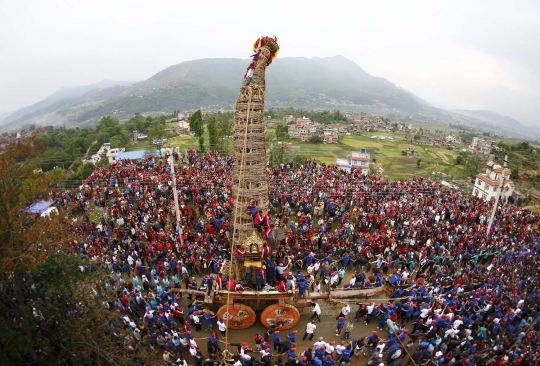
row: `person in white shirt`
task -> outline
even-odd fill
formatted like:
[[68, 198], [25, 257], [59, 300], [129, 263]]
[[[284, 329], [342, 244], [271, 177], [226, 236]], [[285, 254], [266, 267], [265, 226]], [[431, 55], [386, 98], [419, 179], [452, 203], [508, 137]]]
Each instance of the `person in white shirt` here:
[[190, 345], [189, 351], [191, 356], [195, 358], [200, 360], [201, 357], [199, 356], [198, 351], [196, 347], [192, 345]]
[[429, 308], [425, 308], [420, 311], [420, 317], [425, 319], [428, 315], [430, 313], [430, 309]]
[[369, 315], [372, 313], [372, 312], [375, 306], [376, 305], [372, 302], [370, 302], [370, 304], [366, 306], [368, 316]]
[[312, 319], [306, 326], [305, 331], [305, 335], [304, 333], [303, 340], [305, 340], [308, 336], [310, 337], [309, 340], [312, 340], [314, 335], [314, 331], [315, 331], [317, 327], [315, 323], [315, 320]]
[[320, 262], [315, 262], [314, 265], [315, 276], [316, 276], [320, 268]]
[[382, 353], [385, 346], [384, 340], [380, 340], [377, 346], [376, 347], [376, 351], [374, 352], [381, 353]]
[[246, 86], [249, 86], [253, 81], [253, 77], [254, 71], [252, 66], [250, 64], [250, 66], [247, 71], [245, 81], [246, 79]]
[[199, 316], [198, 311], [195, 312], [189, 316], [191, 319], [196, 328], [196, 329], [198, 332], [201, 328]]
[[313, 315], [311, 316], [311, 320], [314, 320], [315, 316], [320, 322], [321, 309], [318, 303], [312, 303], [312, 307], [313, 307], [312, 311]]
[[330, 286], [331, 288], [335, 288], [336, 287], [339, 280], [339, 276], [337, 271], [333, 273], [330, 279]]
[[410, 275], [411, 275], [407, 269], [406, 269], [401, 273], [401, 277], [402, 281], [407, 282], [407, 279], [408, 281]]
[[335, 347], [336, 353], [336, 359], [339, 363], [339, 361], [342, 356], [342, 351], [347, 348], [344, 346], [345, 342], [346, 341], [341, 341], [341, 343]]
[[227, 326], [224, 322], [223, 319], [219, 319], [217, 322], [218, 328], [223, 338], [224, 337], [226, 336]]
[[446, 331], [444, 337], [447, 338], [445, 337], [455, 338], [453, 339], [457, 338], [457, 336], [459, 332], [459, 330], [451, 328]]
[[347, 303], [343, 303], [344, 305], [341, 310], [340, 314], [337, 316], [335, 320], [337, 320], [341, 317], [342, 317], [346, 318], [349, 313], [350, 313], [351, 309], [349, 304]]
[[332, 342], [326, 343], [325, 347], [325, 351], [327, 355], [333, 355], [333, 353], [335, 350], [334, 346], [333, 346], [335, 343], [335, 341], [330, 341]]
[[322, 346], [326, 347], [326, 343], [323, 339], [323, 337], [319, 337], [318, 341], [313, 344], [313, 346], [317, 349], [321, 347]]
[[315, 271], [315, 267], [313, 263], [311, 263], [307, 268], [307, 274], [310, 275]]
[[187, 362], [183, 359], [179, 358], [176, 360], [176, 364], [180, 366], [188, 366]]

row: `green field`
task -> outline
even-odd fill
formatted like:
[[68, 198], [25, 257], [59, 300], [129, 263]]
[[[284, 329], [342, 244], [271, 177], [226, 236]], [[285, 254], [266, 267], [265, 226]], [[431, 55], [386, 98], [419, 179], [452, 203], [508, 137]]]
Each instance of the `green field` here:
[[[465, 172], [454, 164], [458, 151], [448, 150], [439, 146], [429, 146], [415, 145], [410, 140], [404, 140], [405, 135], [381, 133], [377, 132], [376, 135], [392, 135], [394, 141], [371, 139], [372, 134], [355, 136], [340, 136], [340, 144], [312, 144], [296, 142], [292, 140], [295, 153], [329, 164], [333, 163], [335, 158], [346, 158], [350, 152], [357, 151], [364, 148], [371, 154], [371, 158], [382, 164], [386, 174], [391, 180], [400, 179], [409, 179], [415, 176], [421, 176], [425, 177], [431, 175], [433, 171], [439, 171], [450, 175], [454, 178], [462, 178]], [[403, 156], [402, 151], [410, 147], [418, 151], [418, 156]], [[420, 167], [416, 166], [418, 159], [421, 159]]]
[[[181, 151], [185, 151], [189, 149], [199, 148], [196, 140], [194, 137], [187, 135], [178, 135], [167, 140], [167, 142], [162, 146], [168, 146], [169, 144], [174, 147], [179, 147]], [[156, 146], [152, 146], [150, 140], [146, 139], [138, 142], [135, 144], [130, 144], [126, 146], [126, 151], [145, 150], [152, 149], [156, 149]]]
[[[351, 152], [360, 151], [363, 147], [371, 154], [371, 158], [382, 164], [386, 175], [390, 180], [401, 179], [409, 179], [415, 176], [428, 177], [434, 170], [448, 174], [453, 178], [463, 178], [465, 173], [461, 166], [455, 166], [457, 151], [448, 150], [444, 147], [415, 145], [411, 141], [411, 136], [397, 133], [375, 132], [367, 134], [354, 136], [340, 135], [340, 142], [336, 144], [315, 144], [303, 143], [298, 139], [289, 139], [293, 146], [294, 155], [301, 155], [326, 164], [333, 164], [336, 158], [346, 158]], [[181, 152], [198, 147], [197, 140], [193, 136], [181, 135], [168, 140], [167, 144], [179, 147]], [[128, 150], [138, 150], [150, 148], [150, 141], [134, 145], [130, 145]], [[402, 156], [402, 151], [410, 147], [418, 150], [418, 156]], [[372, 139], [371, 135], [392, 136], [394, 141]], [[417, 159], [421, 159], [420, 167], [417, 166]], [[273, 129], [269, 129], [269, 133], [273, 134]], [[204, 141], [208, 141], [206, 135]]]

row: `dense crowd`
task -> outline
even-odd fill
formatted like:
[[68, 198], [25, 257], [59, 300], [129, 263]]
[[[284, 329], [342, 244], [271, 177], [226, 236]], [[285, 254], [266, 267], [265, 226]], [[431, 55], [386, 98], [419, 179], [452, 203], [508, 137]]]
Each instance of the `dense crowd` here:
[[[252, 207], [238, 208], [253, 211], [254, 223], [267, 243], [263, 255], [264, 265], [246, 279], [233, 279], [220, 272], [222, 261], [232, 255], [241, 256], [230, 244], [234, 207], [230, 174], [232, 159], [214, 152], [204, 153], [189, 151], [177, 159], [176, 177], [180, 209], [179, 228], [176, 218], [169, 165], [149, 161], [121, 161], [109, 168], [97, 168], [77, 191], [56, 192], [53, 197], [63, 206], [77, 205], [85, 219], [73, 222], [74, 240], [69, 244], [79, 255], [90, 260], [93, 270], [109, 271], [109, 282], [101, 288], [109, 294], [109, 311], [116, 311], [126, 331], [124, 341], [126, 349], [135, 353], [142, 349], [163, 353], [163, 361], [170, 365], [349, 365], [355, 357], [371, 365], [427, 364], [432, 365], [532, 365], [538, 363], [540, 317], [539, 312], [539, 214], [508, 204], [499, 206], [490, 234], [486, 234], [492, 203], [465, 196], [455, 190], [445, 190], [436, 182], [419, 178], [408, 181], [389, 182], [378, 176], [365, 176], [308, 160], [296, 167], [291, 163], [269, 168], [271, 212], [260, 212]], [[227, 330], [226, 323], [203, 306], [204, 297], [189, 294], [188, 305], [174, 288], [197, 289], [209, 293], [213, 289], [262, 289], [269, 286], [303, 295], [307, 292], [382, 286], [386, 282], [396, 289], [388, 303], [346, 303], [336, 319], [336, 341], [320, 339], [307, 349], [296, 349], [296, 331], [286, 333], [272, 328], [251, 343], [236, 344], [236, 352], [229, 352], [223, 344]], [[320, 306], [314, 302], [312, 319], [302, 332], [305, 338], [313, 339], [321, 312]], [[365, 337], [360, 336], [363, 325], [378, 322], [379, 331]]]

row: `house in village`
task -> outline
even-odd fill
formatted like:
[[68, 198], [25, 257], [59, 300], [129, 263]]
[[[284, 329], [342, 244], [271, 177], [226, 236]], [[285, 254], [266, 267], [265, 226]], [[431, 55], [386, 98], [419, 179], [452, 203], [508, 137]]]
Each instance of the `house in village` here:
[[[487, 201], [493, 199], [500, 195], [501, 199], [506, 200], [511, 197], [514, 191], [514, 184], [510, 177], [511, 173], [510, 169], [497, 164], [493, 161], [489, 161], [486, 166], [486, 169], [484, 173], [477, 174], [472, 194]], [[501, 179], [503, 180], [502, 187], [502, 192], [501, 189]]]
[[188, 111], [181, 111], [183, 112], [178, 112], [177, 117], [179, 121], [185, 121], [189, 120], [189, 119], [193, 113], [194, 112]]
[[353, 152], [345, 159], [340, 159], [336, 158], [335, 163], [339, 168], [345, 171], [350, 172], [354, 169], [359, 169], [363, 175], [369, 175], [370, 154], [366, 152], [366, 149], [363, 149], [359, 152]]
[[178, 122], [178, 127], [176, 128], [176, 132], [179, 134], [189, 134], [190, 132], [189, 122], [185, 121], [186, 120], [182, 120]]
[[323, 133], [322, 140], [323, 138], [323, 143], [327, 144], [332, 143], [338, 143], [339, 134], [339, 130], [336, 128], [325, 128], [323, 129]]
[[418, 151], [415, 149], [411, 147], [410, 147], [405, 150], [403, 151], [405, 151], [405, 155], [408, 156], [416, 156], [418, 155]]
[[103, 143], [99, 150], [98, 150], [96, 154], [91, 155], [91, 157], [83, 160], [83, 163], [87, 163], [89, 162], [95, 164], [100, 161], [102, 156], [105, 156], [108, 160], [108, 164], [113, 164], [117, 155], [125, 151], [125, 148], [111, 148], [110, 143]]
[[469, 147], [472, 151], [477, 151], [482, 154], [487, 155], [491, 154], [495, 146], [496, 148], [496, 142], [491, 140], [483, 139], [474, 136]]
[[289, 115], [284, 117], [283, 118], [283, 122], [287, 123], [285, 124], [291, 123], [295, 121], [295, 117], [293, 115]]
[[320, 123], [315, 122], [306, 117], [297, 118], [294, 124], [288, 126], [288, 133], [290, 138], [299, 138], [303, 142], [308, 141], [311, 137], [316, 136], [320, 136], [324, 143], [337, 143], [339, 136], [339, 129], [335, 126], [326, 126]]

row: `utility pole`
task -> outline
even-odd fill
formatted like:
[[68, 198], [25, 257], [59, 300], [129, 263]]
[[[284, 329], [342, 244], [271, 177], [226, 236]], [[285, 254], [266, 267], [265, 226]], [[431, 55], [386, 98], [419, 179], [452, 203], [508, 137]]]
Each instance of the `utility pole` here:
[[507, 166], [508, 155], [506, 151], [505, 153], [504, 158], [504, 165], [502, 169], [500, 178], [499, 191], [494, 204], [493, 207], [486, 233], [489, 238], [491, 228], [499, 201], [503, 191], [504, 180], [505, 180], [504, 176], [504, 172]]
[[175, 208], [176, 216], [177, 228], [180, 238], [180, 242], [182, 246], [183, 244], [183, 239], [182, 237], [183, 231], [180, 224], [180, 214], [178, 202], [178, 195], [176, 185], [175, 169], [174, 160], [174, 150], [169, 157], [169, 161], [171, 169], [172, 180], [173, 184], [173, 193]]

